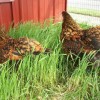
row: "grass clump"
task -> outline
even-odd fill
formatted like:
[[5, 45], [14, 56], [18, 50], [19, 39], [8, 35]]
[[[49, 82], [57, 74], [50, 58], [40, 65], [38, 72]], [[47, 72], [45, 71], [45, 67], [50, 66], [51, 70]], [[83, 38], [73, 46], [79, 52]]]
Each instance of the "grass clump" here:
[[[28, 22], [30, 23], [21, 24], [15, 28], [9, 30], [9, 35], [15, 38], [17, 38], [25, 36], [36, 39], [37, 40], [46, 48], [51, 48], [52, 50], [53, 51], [49, 54], [45, 54], [47, 55], [42, 54], [35, 56], [31, 55], [27, 55], [23, 58], [19, 64], [19, 68], [17, 72], [15, 70], [15, 66], [16, 62], [13, 61], [11, 65], [9, 61], [8, 61], [4, 64], [0, 65], [0, 100], [75, 100], [99, 100], [100, 96], [100, 80], [99, 73], [100, 69], [98, 68], [93, 69], [95, 70], [87, 70], [87, 66], [91, 65], [90, 64], [87, 59], [91, 56], [91, 54], [87, 55], [84, 54], [83, 58], [81, 59], [77, 59], [80, 57], [76, 56], [75, 60], [72, 55], [72, 58], [68, 55], [64, 54], [61, 50], [60, 34], [61, 30], [61, 25], [60, 23], [56, 24], [51, 24], [47, 27], [46, 25], [42, 26], [39, 24], [35, 24]], [[81, 27], [87, 28], [88, 26], [81, 24]], [[77, 65], [74, 63], [78, 61], [78, 62]]]

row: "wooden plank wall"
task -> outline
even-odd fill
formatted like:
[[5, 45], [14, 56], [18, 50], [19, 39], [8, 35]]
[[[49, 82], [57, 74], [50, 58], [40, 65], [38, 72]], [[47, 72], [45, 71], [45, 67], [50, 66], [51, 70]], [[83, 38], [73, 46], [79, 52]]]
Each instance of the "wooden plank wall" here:
[[12, 3], [11, 0], [8, 0], [10, 1], [5, 3], [5, 2], [0, 3], [0, 25], [2, 25], [2, 24], [6, 26], [6, 27], [10, 27], [8, 26], [13, 22], [15, 24], [19, 23], [20, 22], [32, 21], [35, 22], [43, 22], [47, 19], [52, 18], [54, 19], [54, 23], [55, 22], [61, 21], [61, 12], [65, 10], [66, 10], [66, 0], [12, 0]]

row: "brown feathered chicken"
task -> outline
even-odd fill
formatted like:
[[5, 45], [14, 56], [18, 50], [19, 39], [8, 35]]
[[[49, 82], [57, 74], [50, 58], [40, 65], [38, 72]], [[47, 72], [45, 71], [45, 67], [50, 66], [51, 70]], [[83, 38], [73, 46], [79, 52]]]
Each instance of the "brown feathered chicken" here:
[[[71, 51], [72, 52], [76, 54], [80, 53], [78, 52], [86, 53], [84, 52], [89, 53], [90, 51], [94, 51], [94, 52], [100, 49], [100, 26], [93, 27], [85, 30], [80, 27], [67, 12], [63, 11], [62, 14], [63, 18], [62, 29], [61, 36], [60, 38], [63, 43], [62, 42], [62, 47], [65, 53], [67, 53]], [[100, 53], [97, 53], [95, 57], [97, 56], [98, 59], [100, 59]]]
[[43, 52], [48, 52], [49, 50], [48, 49], [44, 50], [43, 46], [37, 41], [33, 39], [30, 39], [26, 37], [21, 38], [17, 39], [14, 39], [5, 34], [6, 33], [0, 32], [0, 63], [3, 63], [9, 59], [10, 60], [19, 60], [23, 58], [23, 57], [26, 53], [30, 53], [35, 54], [35, 55], [40, 53]]
[[81, 28], [72, 18], [68, 13], [64, 11], [65, 12], [62, 12], [63, 19], [62, 28], [61, 37], [60, 38], [62, 42], [63, 40], [63, 50], [67, 53], [71, 51], [74, 53], [79, 53], [80, 51], [80, 50], [84, 44], [83, 43], [81, 40], [81, 38], [80, 38], [83, 33], [82, 34], [82, 29]]

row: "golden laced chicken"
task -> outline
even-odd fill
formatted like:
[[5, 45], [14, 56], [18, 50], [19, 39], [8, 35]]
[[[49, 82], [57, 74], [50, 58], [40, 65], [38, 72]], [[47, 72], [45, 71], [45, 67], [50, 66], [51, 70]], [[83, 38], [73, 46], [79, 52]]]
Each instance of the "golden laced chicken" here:
[[[67, 53], [71, 51], [73, 53], [78, 54], [79, 52], [86, 53], [84, 52], [89, 53], [90, 51], [94, 51], [95, 52], [99, 50], [100, 48], [100, 26], [93, 27], [88, 29], [82, 29], [73, 19], [66, 11], [63, 11], [62, 14], [63, 18], [62, 29], [60, 38], [63, 43], [62, 44], [62, 49], [63, 49], [65, 53]], [[100, 60], [100, 52], [99, 52], [95, 55], [94, 60]]]
[[[81, 31], [82, 29], [80, 27], [72, 18], [68, 13], [64, 11], [65, 12], [62, 12], [63, 19], [62, 28], [61, 37], [60, 38], [62, 42], [63, 40], [63, 49], [67, 54], [70, 50], [71, 51], [74, 53], [77, 53], [81, 50], [78, 50], [82, 47], [82, 43], [80, 41], [80, 35], [82, 34]], [[78, 35], [77, 33], [78, 31]]]
[[33, 39], [30, 39], [26, 37], [21, 38], [17, 39], [14, 39], [10, 37], [5, 33], [1, 31], [0, 32], [0, 63], [3, 63], [9, 59], [10, 60], [18, 60], [22, 59], [25, 54], [27, 53], [31, 53], [35, 55], [36, 55], [42, 52], [49, 52], [49, 49], [44, 50], [43, 46], [37, 41]]

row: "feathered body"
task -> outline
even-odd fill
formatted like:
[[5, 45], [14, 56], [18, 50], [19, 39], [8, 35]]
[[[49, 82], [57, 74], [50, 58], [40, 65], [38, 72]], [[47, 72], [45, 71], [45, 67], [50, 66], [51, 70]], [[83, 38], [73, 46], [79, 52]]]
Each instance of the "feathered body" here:
[[[92, 51], [96, 52], [96, 51], [100, 49], [100, 26], [93, 27], [88, 29], [82, 29], [73, 19], [67, 12], [63, 11], [62, 13], [63, 19], [62, 27], [61, 38], [60, 36], [62, 43], [62, 47], [65, 53], [67, 53], [71, 51], [73, 53], [78, 54], [79, 52], [86, 53], [84, 52], [88, 53]], [[95, 57], [96, 58], [97, 56], [97, 59], [100, 59], [100, 53], [97, 53]]]
[[95, 50], [99, 50], [100, 48], [100, 26], [95, 26], [97, 27], [88, 28], [90, 29], [83, 30], [83, 34], [84, 36], [83, 40], [85, 40], [88, 45], [93, 49]]
[[62, 42], [63, 40], [63, 50], [68, 53], [68, 52], [72, 51], [74, 53], [78, 53], [82, 47], [83, 44], [80, 37], [82, 35], [82, 31], [81, 27], [77, 24], [67, 12], [62, 12], [63, 20], [62, 27], [61, 38], [60, 36], [61, 40]]
[[6, 34], [1, 32], [0, 37], [0, 63], [3, 63], [9, 59], [10, 60], [19, 60], [23, 58], [24, 55], [25, 57], [25, 54], [30, 53], [34, 54], [38, 54], [42, 52], [46, 52], [45, 51], [42, 45], [37, 41], [33, 39], [30, 39], [26, 37], [18, 38], [19, 39], [14, 39], [10, 37]]

